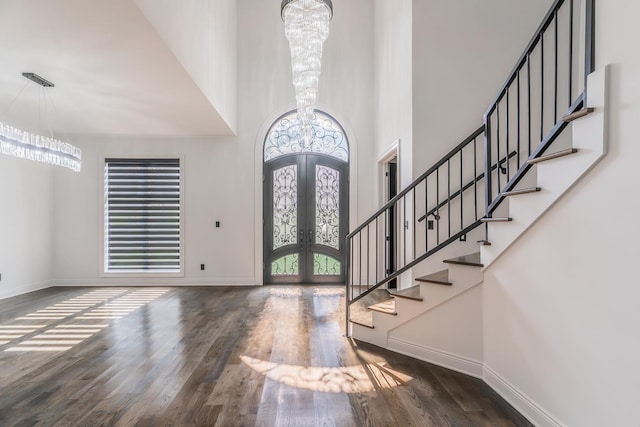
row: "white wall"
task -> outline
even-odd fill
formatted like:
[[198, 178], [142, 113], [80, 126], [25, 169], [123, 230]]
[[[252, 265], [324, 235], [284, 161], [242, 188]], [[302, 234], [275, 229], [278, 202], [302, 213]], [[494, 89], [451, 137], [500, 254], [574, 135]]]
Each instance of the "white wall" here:
[[[101, 187], [103, 178], [101, 171], [105, 156], [128, 156], [178, 155], [184, 158], [185, 212], [185, 278], [163, 281], [178, 284], [260, 284], [262, 277], [262, 176], [261, 148], [267, 128], [279, 115], [295, 107], [288, 42], [285, 37], [278, 4], [256, 0], [238, 0], [237, 5], [238, 27], [238, 105], [237, 136], [211, 139], [153, 139], [106, 137], [85, 137], [75, 140], [83, 150], [83, 171], [79, 177], [68, 177], [56, 172], [55, 242], [54, 277], [59, 284], [160, 283], [157, 279], [120, 280], [100, 277], [101, 216], [102, 212]], [[337, 3], [329, 37], [326, 42], [319, 96], [319, 106], [337, 119], [346, 129], [354, 155], [351, 164], [351, 226], [355, 225], [373, 210], [373, 169], [366, 166], [373, 163], [373, 50], [371, 40], [373, 36], [373, 13], [366, 0]], [[221, 229], [214, 228], [215, 220], [221, 220]], [[206, 264], [206, 271], [199, 271], [201, 262]]]
[[640, 13], [638, 2], [620, 0], [596, 1], [597, 19], [596, 69], [610, 63], [610, 120], [609, 153], [600, 164], [496, 262], [486, 271], [484, 289], [484, 356], [486, 365], [559, 423], [569, 426], [637, 426], [637, 399], [640, 382], [640, 343], [638, 336], [640, 291], [637, 276], [637, 242], [640, 238], [637, 222], [640, 206], [636, 185], [640, 176], [637, 165], [640, 154], [637, 120], [640, 115], [638, 100], [640, 96], [640, 59], [631, 40], [640, 40], [636, 18]]
[[400, 140], [399, 152], [400, 188], [406, 187], [412, 180], [412, 23], [412, 0], [398, 0], [391, 2], [387, 0], [374, 0], [375, 24], [374, 40], [375, 52], [375, 82], [374, 93], [375, 135], [376, 159], [386, 153], [396, 140]]
[[232, 131], [236, 130], [237, 112], [237, 37], [236, 0], [182, 0], [178, 2], [170, 0], [135, 0], [135, 2], [165, 43], [213, 106], [225, 121]]
[[[480, 378], [482, 370], [483, 345], [482, 340], [482, 284], [471, 288], [444, 303], [389, 332], [389, 346], [393, 349], [398, 349], [403, 353], [420, 359], [429, 361]], [[429, 294], [424, 295], [428, 302]]]
[[493, 100], [551, 4], [551, 0], [536, 1], [518, 0], [487, 0], [483, 1], [467, 0], [452, 2], [448, 0], [413, 0], [413, 155], [414, 177], [418, 176], [482, 124], [483, 114]]
[[[59, 284], [84, 285], [111, 283], [148, 283], [150, 279], [99, 277], [102, 270], [100, 253], [103, 209], [102, 189], [105, 157], [154, 156], [174, 156], [182, 159], [183, 172], [184, 230], [184, 279], [153, 279], [153, 283], [210, 284], [253, 284], [253, 214], [252, 203], [253, 177], [252, 168], [246, 168], [247, 159], [242, 157], [241, 146], [231, 138], [214, 140], [183, 139], [150, 140], [123, 138], [93, 138], [85, 141], [76, 141], [83, 151], [83, 169], [79, 175], [69, 175], [56, 171], [55, 211], [56, 234], [54, 256], [54, 277]], [[221, 228], [215, 228], [215, 221], [221, 221]], [[205, 263], [206, 270], [200, 271], [200, 263]], [[245, 150], [245, 155], [251, 159], [252, 152]]]
[[[44, 288], [50, 286], [52, 274], [51, 252], [52, 248], [52, 166], [6, 156], [0, 154], [0, 199], [2, 203], [0, 226], [0, 299]], [[70, 171], [64, 171], [69, 175], [76, 175]]]

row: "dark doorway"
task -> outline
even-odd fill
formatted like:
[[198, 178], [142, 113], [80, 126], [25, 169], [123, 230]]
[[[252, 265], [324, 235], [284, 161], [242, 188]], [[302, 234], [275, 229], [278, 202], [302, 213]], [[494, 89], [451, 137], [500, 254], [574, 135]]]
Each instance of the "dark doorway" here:
[[[389, 209], [387, 216], [387, 223], [386, 227], [387, 233], [385, 237], [387, 245], [386, 273], [389, 275], [396, 271], [396, 262], [395, 251], [397, 243], [397, 214], [395, 206]], [[387, 202], [398, 194], [397, 185], [398, 181], [397, 170], [397, 157], [395, 157], [386, 164], [386, 171], [385, 175], [386, 179], [386, 186]], [[393, 289], [397, 289], [397, 279], [393, 278], [388, 284], [388, 288]]]

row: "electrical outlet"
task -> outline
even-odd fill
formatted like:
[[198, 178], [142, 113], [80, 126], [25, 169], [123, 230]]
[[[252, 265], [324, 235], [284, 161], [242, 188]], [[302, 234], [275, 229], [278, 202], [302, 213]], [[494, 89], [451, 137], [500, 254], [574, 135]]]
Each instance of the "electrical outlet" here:
[[205, 270], [205, 264], [200, 264], [200, 270]]
[[427, 229], [429, 230], [433, 230], [434, 228], [434, 221], [432, 220], [427, 220]]
[[220, 221], [216, 221], [215, 223], [215, 227], [218, 228], [220, 228], [221, 224], [220, 225]]

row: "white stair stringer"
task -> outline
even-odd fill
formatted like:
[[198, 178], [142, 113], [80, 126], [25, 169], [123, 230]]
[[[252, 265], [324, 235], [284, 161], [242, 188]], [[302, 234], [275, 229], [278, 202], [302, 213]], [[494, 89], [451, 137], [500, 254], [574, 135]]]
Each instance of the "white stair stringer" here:
[[372, 312], [374, 329], [356, 324], [352, 324], [352, 336], [358, 340], [370, 343], [388, 349], [388, 342], [389, 332], [397, 328], [419, 316], [441, 305], [483, 282], [483, 274], [480, 267], [454, 264], [448, 264], [449, 280], [452, 284], [451, 286], [429, 283], [420, 283], [420, 290], [423, 300], [419, 301], [400, 297], [395, 298], [397, 316], [374, 311]]
[[[484, 246], [480, 248], [482, 264], [486, 268], [510, 246], [602, 159], [607, 154], [607, 123], [608, 117], [607, 84], [608, 67], [588, 75], [588, 98], [586, 107], [594, 107], [594, 112], [571, 123], [571, 128], [565, 131], [572, 139], [572, 147], [578, 149], [577, 153], [539, 163], [533, 166], [536, 170], [537, 186], [542, 188], [539, 192], [509, 197], [503, 204], [508, 206], [509, 217], [514, 219], [510, 222], [489, 224], [489, 240], [492, 246]], [[552, 145], [550, 153], [555, 151]]]

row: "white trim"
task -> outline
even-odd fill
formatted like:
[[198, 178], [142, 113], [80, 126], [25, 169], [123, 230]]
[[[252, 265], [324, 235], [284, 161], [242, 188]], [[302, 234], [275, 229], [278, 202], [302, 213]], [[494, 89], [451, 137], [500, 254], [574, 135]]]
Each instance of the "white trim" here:
[[174, 278], [167, 277], [163, 278], [147, 278], [147, 281], [143, 278], [119, 278], [109, 277], [102, 280], [98, 279], [90, 279], [86, 280], [78, 279], [54, 279], [51, 286], [56, 287], [105, 287], [116, 286], [120, 287], [125, 286], [147, 286], [151, 287], [158, 286], [182, 287], [199, 286], [210, 286], [214, 287], [229, 286], [255, 286], [254, 277], [248, 278], [189, 278], [178, 281]]
[[401, 174], [400, 169], [400, 139], [396, 139], [385, 151], [382, 155], [378, 157], [377, 164], [378, 171], [377, 186], [378, 206], [382, 206], [389, 200], [385, 177], [386, 171], [386, 164], [395, 157], [397, 166], [397, 183], [400, 184], [400, 179]]
[[535, 402], [530, 399], [522, 392], [498, 374], [491, 368], [485, 364], [482, 379], [487, 384], [519, 412], [535, 425], [542, 427], [564, 427], [565, 425], [551, 415]]
[[390, 160], [394, 157], [399, 156], [400, 144], [401, 141], [398, 137], [378, 158], [378, 163], [384, 163]]
[[437, 349], [412, 343], [393, 337], [388, 337], [388, 349], [392, 351], [434, 364], [477, 378], [482, 378], [483, 374], [483, 366], [482, 362]]

